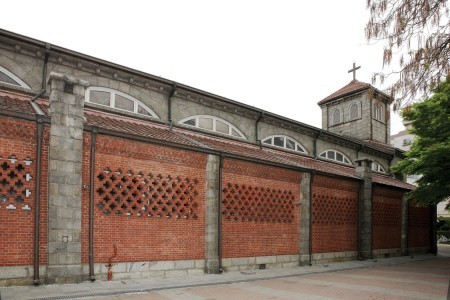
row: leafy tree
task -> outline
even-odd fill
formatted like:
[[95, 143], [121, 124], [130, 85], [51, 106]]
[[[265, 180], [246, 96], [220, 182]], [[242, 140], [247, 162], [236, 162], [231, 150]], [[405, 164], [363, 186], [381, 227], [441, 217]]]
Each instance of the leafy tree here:
[[370, 12], [370, 17], [365, 29], [367, 39], [373, 41], [384, 40], [386, 43], [383, 56], [383, 66], [390, 65], [394, 56], [398, 57], [399, 69], [386, 74], [382, 72], [374, 74], [373, 82], [380, 80], [382, 84], [387, 76], [398, 74], [398, 80], [389, 87], [394, 103], [394, 110], [404, 107], [418, 95], [428, 96], [429, 92], [450, 74], [450, 37], [449, 6], [447, 0], [367, 0], [367, 7]]
[[450, 78], [448, 80], [440, 84], [432, 97], [422, 102], [416, 103], [410, 107], [402, 110], [402, 117], [408, 121], [411, 121], [412, 127], [410, 132], [417, 136], [410, 150], [405, 153], [405, 159], [393, 166], [392, 171], [408, 175], [417, 174], [423, 175], [417, 182], [419, 186], [407, 195], [422, 204], [436, 204], [444, 200], [450, 196]]

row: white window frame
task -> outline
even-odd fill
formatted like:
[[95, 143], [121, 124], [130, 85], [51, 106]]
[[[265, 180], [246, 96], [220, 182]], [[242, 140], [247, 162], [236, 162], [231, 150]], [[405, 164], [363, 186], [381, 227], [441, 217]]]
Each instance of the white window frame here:
[[19, 86], [25, 88], [30, 89], [32, 88], [21, 79], [14, 74], [8, 70], [1, 66], [0, 67], [0, 71], [4, 73], [12, 79], [17, 82], [18, 85], [16, 85], [1, 81], [2, 84], [6, 84], [12, 86]]
[[383, 105], [380, 103], [374, 103], [373, 108], [373, 118], [375, 119], [383, 122]]
[[[93, 86], [87, 88], [85, 94], [85, 101], [97, 105], [112, 108], [112, 109], [125, 112], [138, 114], [139, 115], [148, 117], [148, 115], [142, 114], [138, 112], [139, 105], [144, 109], [149, 113], [150, 113], [150, 117], [159, 119], [158, 115], [150, 108], [145, 104], [132, 96], [114, 89], [103, 87]], [[90, 102], [90, 92], [92, 91], [108, 92], [110, 95], [110, 105], [104, 105], [94, 102]], [[126, 110], [115, 107], [115, 96], [117, 95], [121, 96], [133, 102], [133, 111]]]
[[[234, 125], [227, 121], [221, 118], [210, 115], [193, 115], [195, 116], [191, 116], [181, 119], [178, 123], [178, 124], [186, 126], [195, 127], [204, 130], [210, 131], [221, 134], [231, 136], [237, 138], [247, 139], [245, 135]], [[212, 130], [205, 128], [199, 127], [199, 118], [212, 119], [213, 123], [213, 128]], [[229, 130], [228, 134], [216, 130], [216, 121], [219, 121], [229, 126]], [[195, 121], [195, 125], [184, 124], [184, 122], [194, 119]], [[235, 135], [232, 134], [232, 130], [234, 130], [238, 133], [239, 137]]]
[[[323, 159], [340, 163], [348, 165], [353, 165], [352, 161], [348, 158], [348, 156], [341, 152], [337, 150], [333, 149], [328, 149], [320, 153], [318, 157], [322, 159]], [[334, 152], [334, 155], [335, 159], [328, 158], [328, 152]], [[336, 159], [337, 155], [335, 154], [339, 154], [343, 156], [343, 161], [338, 160]], [[321, 156], [325, 153], [325, 157]]]
[[[285, 135], [272, 135], [265, 138], [261, 141], [262, 144], [284, 149], [289, 151], [293, 151], [304, 154], [308, 154], [308, 153], [301, 143], [299, 142], [295, 139], [289, 136]], [[283, 146], [279, 146], [274, 144], [274, 138], [277, 138], [275, 137], [280, 137], [284, 138], [284, 144]], [[295, 150], [287, 148], [286, 146], [287, 142], [287, 139], [292, 140], [295, 144]], [[270, 144], [265, 143], [268, 139], [272, 139]], [[303, 150], [301, 151], [297, 150], [297, 146], [298, 146]]]
[[385, 169], [383, 167], [379, 162], [375, 161], [373, 161], [372, 164], [372, 171], [380, 173], [386, 173]]

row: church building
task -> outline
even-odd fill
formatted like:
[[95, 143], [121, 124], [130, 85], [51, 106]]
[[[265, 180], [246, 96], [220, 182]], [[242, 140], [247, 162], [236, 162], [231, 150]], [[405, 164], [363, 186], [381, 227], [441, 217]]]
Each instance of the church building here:
[[420, 207], [406, 200], [405, 193], [414, 187], [395, 177], [389, 167], [402, 159], [403, 151], [390, 146], [390, 97], [369, 84], [354, 80], [317, 103], [322, 108], [322, 129], [176, 82], [0, 29], [0, 221], [0, 285], [74, 283], [83, 281], [164, 276], [172, 274], [208, 274], [251, 269], [298, 267], [341, 261], [437, 252], [432, 223], [436, 220], [434, 207]]

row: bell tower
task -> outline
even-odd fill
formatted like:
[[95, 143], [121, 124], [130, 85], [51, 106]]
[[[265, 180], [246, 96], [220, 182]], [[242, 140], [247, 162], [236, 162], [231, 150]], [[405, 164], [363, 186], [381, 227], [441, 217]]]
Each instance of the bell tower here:
[[380, 91], [369, 84], [356, 80], [356, 72], [360, 67], [353, 64], [353, 68], [348, 71], [353, 73], [353, 80], [348, 84], [318, 102], [322, 110], [322, 128], [331, 132], [341, 135], [365, 140], [369, 140], [387, 144], [390, 142], [390, 105], [392, 101], [388, 95]]

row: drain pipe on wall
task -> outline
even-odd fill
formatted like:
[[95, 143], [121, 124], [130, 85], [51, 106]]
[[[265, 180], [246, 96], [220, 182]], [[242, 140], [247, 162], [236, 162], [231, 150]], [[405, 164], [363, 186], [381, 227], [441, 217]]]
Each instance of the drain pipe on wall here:
[[95, 152], [96, 144], [97, 130], [95, 127], [92, 129], [91, 138], [90, 161], [90, 181], [89, 185], [90, 189], [89, 200], [89, 277], [91, 281], [95, 281], [94, 266], [94, 193], [95, 159]]
[[46, 47], [44, 59], [44, 64], [42, 74], [42, 76], [41, 91], [37, 94], [31, 98], [31, 102], [33, 102], [40, 97], [45, 94], [46, 90], [46, 84], [47, 68], [49, 56], [49, 52], [51, 47], [50, 44], [46, 43]]
[[168, 121], [172, 129], [173, 120], [172, 119], [172, 98], [176, 93], [177, 85], [174, 81], [172, 87], [172, 88], [169, 95], [168, 102]]
[[314, 159], [317, 159], [317, 141], [321, 135], [323, 131], [323, 129], [320, 129], [316, 136], [315, 137], [313, 147], [313, 151]]
[[261, 110], [260, 115], [256, 121], [255, 126], [255, 139], [257, 143], [260, 142], [259, 137], [259, 126], [258, 126], [260, 121], [262, 120], [265, 114], [263, 110], [262, 112]]
[[219, 269], [219, 273], [223, 273], [222, 264], [222, 196], [223, 198], [222, 192], [223, 186], [222, 188], [223, 167], [224, 154], [223, 151], [220, 153], [219, 164], [219, 187], [218, 208], [218, 253]]
[[39, 275], [39, 266], [40, 262], [39, 257], [39, 246], [40, 216], [40, 197], [41, 175], [41, 166], [42, 146], [43, 122], [40, 116], [37, 119], [37, 132], [36, 155], [36, 184], [35, 203], [34, 242], [34, 270], [33, 283], [38, 286], [40, 282]]

